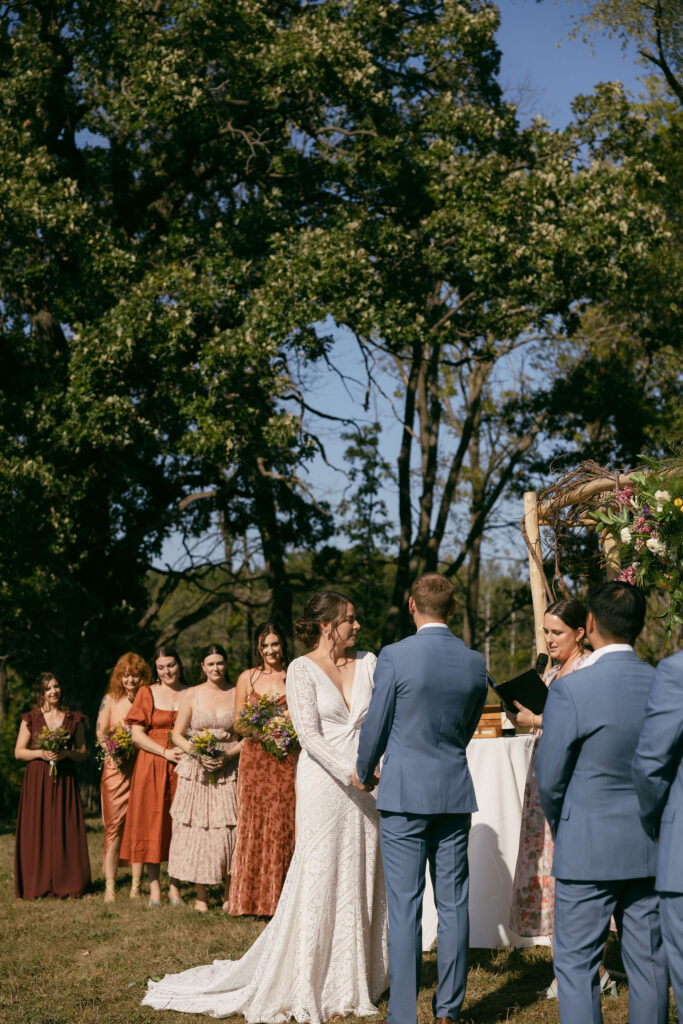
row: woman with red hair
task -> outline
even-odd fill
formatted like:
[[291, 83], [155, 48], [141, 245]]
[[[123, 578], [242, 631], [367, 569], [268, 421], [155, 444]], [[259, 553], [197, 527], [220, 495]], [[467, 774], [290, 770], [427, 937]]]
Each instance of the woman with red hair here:
[[[151, 683], [151, 669], [137, 653], [129, 652], [119, 658], [111, 675], [108, 687], [101, 703], [96, 724], [97, 741], [105, 752], [101, 781], [101, 796], [102, 816], [105, 829], [104, 852], [105, 890], [104, 903], [113, 903], [115, 899], [115, 881], [119, 864], [128, 865], [130, 861], [119, 858], [130, 789], [130, 783], [135, 760], [134, 755], [122, 760], [116, 760], [108, 754], [105, 741], [108, 731], [124, 725], [139, 687]], [[142, 864], [132, 864], [132, 874], [131, 899], [139, 897], [142, 868]]]

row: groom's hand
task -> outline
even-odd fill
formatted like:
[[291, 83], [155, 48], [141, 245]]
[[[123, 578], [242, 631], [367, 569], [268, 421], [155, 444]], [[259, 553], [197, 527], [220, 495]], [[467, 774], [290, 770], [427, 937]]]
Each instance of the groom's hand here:
[[355, 768], [352, 773], [351, 780], [353, 786], [358, 789], [364, 792], [370, 792], [373, 787], [364, 784], [359, 780], [355, 770]]

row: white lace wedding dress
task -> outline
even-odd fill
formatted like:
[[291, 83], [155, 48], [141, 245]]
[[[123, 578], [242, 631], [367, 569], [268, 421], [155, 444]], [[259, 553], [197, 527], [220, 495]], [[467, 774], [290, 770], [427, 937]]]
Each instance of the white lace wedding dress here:
[[371, 1015], [376, 1012], [375, 1002], [389, 984], [388, 966], [386, 901], [374, 794], [365, 794], [349, 784], [355, 764], [359, 732], [370, 702], [376, 660], [373, 654], [358, 652], [350, 708], [325, 672], [306, 656], [293, 660], [287, 671], [287, 701], [302, 748], [297, 767], [296, 848], [274, 917], [240, 961], [220, 960], [150, 983], [143, 1003], [152, 1007], [221, 1017], [241, 1012], [250, 1024], [274, 1024], [290, 1020], [320, 1024], [335, 1014]]

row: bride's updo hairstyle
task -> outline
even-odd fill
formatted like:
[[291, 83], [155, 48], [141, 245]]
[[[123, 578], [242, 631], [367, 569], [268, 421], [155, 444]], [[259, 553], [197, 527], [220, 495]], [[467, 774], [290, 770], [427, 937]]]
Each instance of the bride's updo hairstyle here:
[[304, 606], [301, 616], [295, 623], [295, 631], [296, 635], [308, 649], [313, 649], [318, 645], [321, 635], [321, 622], [330, 622], [332, 635], [336, 634], [338, 624], [342, 621], [347, 612], [348, 605], [354, 602], [342, 593], [330, 590], [323, 590], [317, 592], [309, 598]]

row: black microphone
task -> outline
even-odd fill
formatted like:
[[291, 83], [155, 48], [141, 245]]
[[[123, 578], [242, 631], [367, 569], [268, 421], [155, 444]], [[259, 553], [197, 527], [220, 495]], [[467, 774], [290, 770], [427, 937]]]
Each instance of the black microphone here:
[[548, 664], [549, 658], [548, 654], [544, 653], [539, 653], [536, 660], [535, 667], [535, 671], [542, 676]]

